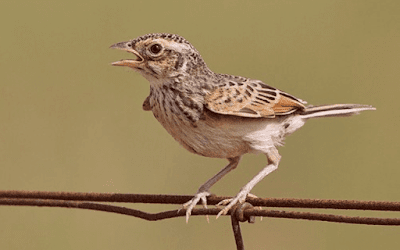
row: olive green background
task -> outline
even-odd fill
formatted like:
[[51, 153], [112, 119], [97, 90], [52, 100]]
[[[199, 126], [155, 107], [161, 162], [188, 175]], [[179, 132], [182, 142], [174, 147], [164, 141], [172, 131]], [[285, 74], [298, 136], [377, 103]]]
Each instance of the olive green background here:
[[[144, 78], [128, 69], [110, 66], [110, 62], [132, 56], [124, 52], [107, 49], [111, 44], [155, 32], [177, 33], [189, 40], [201, 53], [210, 68], [216, 72], [240, 75], [262, 80], [313, 104], [357, 103], [374, 105], [377, 109], [351, 118], [329, 118], [309, 121], [304, 127], [286, 140], [286, 145], [280, 148], [282, 159], [279, 169], [256, 186], [253, 193], [261, 197], [280, 197], [400, 201], [399, 134], [400, 24], [400, 1], [171, 1], [0, 1], [0, 190], [22, 190], [182, 194], [194, 194], [199, 186], [228, 162], [222, 159], [210, 159], [188, 153], [172, 139], [150, 113], [142, 110], [142, 103], [149, 92], [149, 84]], [[211, 218], [209, 225], [203, 217], [192, 217], [187, 225], [182, 218], [151, 222], [116, 214], [72, 209], [24, 207], [0, 207], [0, 249], [235, 249], [229, 217]], [[368, 226], [267, 218], [253, 225], [243, 224], [242, 228], [246, 249], [398, 249], [400, 227]], [[246, 155], [237, 169], [217, 184], [211, 191], [220, 195], [233, 195], [267, 163], [264, 155]], [[399, 213], [343, 211], [346, 215], [400, 217]], [[175, 209], [172, 205], [125, 205], [153, 212]]]

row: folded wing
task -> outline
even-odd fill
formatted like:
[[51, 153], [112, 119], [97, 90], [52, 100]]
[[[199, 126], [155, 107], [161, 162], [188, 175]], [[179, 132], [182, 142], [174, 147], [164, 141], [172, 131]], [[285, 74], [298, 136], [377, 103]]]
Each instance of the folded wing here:
[[206, 107], [210, 110], [216, 113], [246, 117], [262, 117], [273, 118], [278, 115], [286, 115], [305, 108], [306, 102], [282, 91], [272, 87], [260, 81], [242, 78], [232, 78], [222, 83], [205, 97]]

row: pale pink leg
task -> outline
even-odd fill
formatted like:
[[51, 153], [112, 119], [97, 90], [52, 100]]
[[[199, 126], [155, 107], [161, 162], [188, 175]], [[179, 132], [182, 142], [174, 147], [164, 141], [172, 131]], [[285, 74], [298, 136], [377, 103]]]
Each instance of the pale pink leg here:
[[219, 172], [207, 181], [200, 187], [195, 195], [191, 200], [187, 202], [182, 205], [182, 208], [186, 209], [186, 222], [187, 224], [192, 210], [201, 199], [202, 204], [204, 208], [207, 208], [207, 202], [206, 198], [209, 194], [210, 196], [209, 189], [224, 176], [232, 170], [236, 168], [239, 163], [241, 156], [239, 156], [234, 158], [229, 158], [229, 164], [225, 167]]

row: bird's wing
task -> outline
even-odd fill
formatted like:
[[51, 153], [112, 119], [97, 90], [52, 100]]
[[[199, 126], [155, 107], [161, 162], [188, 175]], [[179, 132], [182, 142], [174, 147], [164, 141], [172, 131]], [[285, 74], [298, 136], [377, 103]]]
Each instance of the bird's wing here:
[[260, 81], [248, 79], [233, 78], [219, 84], [215, 89], [205, 96], [206, 107], [210, 110], [216, 113], [246, 117], [262, 117], [273, 118], [277, 115], [284, 115], [292, 113], [299, 109], [304, 109], [304, 105], [306, 102], [282, 91], [272, 87]]
[[148, 96], [145, 100], [142, 105], [142, 107], [144, 111], [148, 111], [152, 110], [152, 108], [150, 102], [150, 96]]

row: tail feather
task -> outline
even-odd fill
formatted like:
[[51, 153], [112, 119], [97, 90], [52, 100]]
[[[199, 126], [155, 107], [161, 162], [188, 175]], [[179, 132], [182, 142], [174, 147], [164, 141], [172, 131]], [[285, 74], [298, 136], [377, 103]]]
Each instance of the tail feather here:
[[344, 117], [353, 115], [358, 114], [362, 111], [369, 110], [375, 110], [375, 108], [370, 105], [352, 104], [333, 104], [335, 105], [330, 105], [310, 106], [306, 107], [300, 114], [302, 118], [307, 119], [311, 118], [324, 117]]

